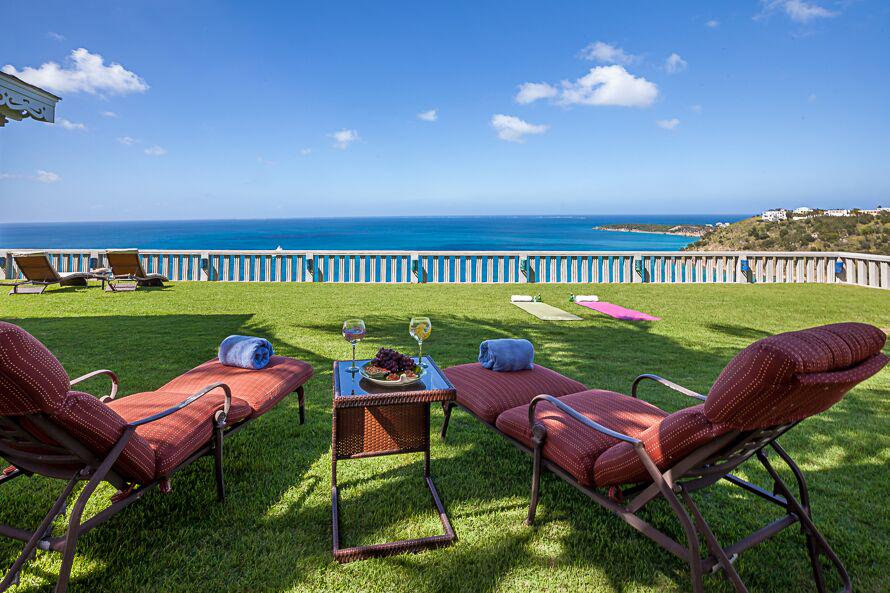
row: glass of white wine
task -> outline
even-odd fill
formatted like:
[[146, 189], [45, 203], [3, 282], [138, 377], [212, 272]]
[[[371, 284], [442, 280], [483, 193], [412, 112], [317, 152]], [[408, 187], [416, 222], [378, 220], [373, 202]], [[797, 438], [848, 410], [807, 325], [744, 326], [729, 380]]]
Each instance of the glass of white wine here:
[[431, 333], [432, 327], [429, 317], [412, 317], [409, 324], [409, 334], [417, 341], [419, 348], [418, 364], [423, 368], [427, 368], [428, 364], [423, 361], [422, 345], [424, 341], [428, 339]]
[[360, 319], [349, 319], [344, 322], [342, 330], [342, 334], [344, 338], [352, 347], [352, 365], [348, 370], [353, 373], [359, 371], [355, 361], [356, 345], [366, 336], [366, 329], [364, 321]]

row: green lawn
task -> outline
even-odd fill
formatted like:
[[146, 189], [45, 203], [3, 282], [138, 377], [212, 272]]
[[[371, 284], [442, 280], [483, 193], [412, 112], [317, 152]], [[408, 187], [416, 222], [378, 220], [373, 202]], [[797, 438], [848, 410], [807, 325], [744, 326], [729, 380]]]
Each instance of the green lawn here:
[[[839, 286], [744, 286], [572, 285], [534, 286], [547, 303], [562, 304], [585, 319], [574, 323], [540, 322], [507, 303], [510, 294], [531, 289], [514, 286], [227, 285], [194, 283], [128, 294], [108, 294], [96, 289], [54, 289], [41, 296], [0, 297], [0, 316], [29, 330], [55, 352], [72, 377], [100, 367], [116, 370], [122, 381], [121, 396], [159, 387], [171, 378], [214, 356], [219, 340], [232, 333], [265, 335], [280, 353], [309, 361], [317, 370], [307, 389], [307, 424], [298, 425], [296, 399], [291, 397], [226, 443], [228, 501], [217, 504], [210, 458], [202, 459], [175, 477], [171, 495], [154, 492], [80, 540], [70, 590], [83, 592], [184, 591], [505, 591], [688, 591], [687, 567], [553, 475], [545, 475], [536, 528], [525, 527], [531, 460], [462, 411], [454, 412], [447, 444], [433, 439], [433, 472], [459, 538], [455, 546], [425, 553], [339, 565], [331, 557], [330, 458], [331, 360], [348, 357], [348, 347], [338, 333], [344, 318], [361, 316], [370, 334], [358, 353], [367, 358], [383, 345], [412, 351], [407, 325], [411, 314], [429, 314], [434, 332], [424, 349], [443, 367], [474, 360], [481, 339], [510, 336], [529, 338], [537, 348], [537, 361], [592, 386], [626, 391], [636, 374], [653, 371], [704, 393], [734, 352], [768, 334], [851, 319], [890, 329], [890, 292]], [[890, 515], [885, 504], [890, 497], [890, 371], [885, 370], [826, 413], [803, 423], [781, 440], [810, 479], [815, 519], [852, 573], [856, 591], [876, 592], [890, 590]], [[421, 480], [422, 457], [415, 455], [340, 462], [344, 546], [429, 534], [440, 529], [428, 493]], [[739, 571], [752, 591], [813, 591], [803, 537], [791, 529], [740, 558]], [[697, 498], [724, 542], [749, 531], [777, 512], [724, 484]], [[39, 478], [16, 480], [0, 488], [0, 522], [34, 526], [55, 497], [62, 483]], [[663, 320], [641, 325], [614, 320], [565, 302], [569, 293], [595, 293], [610, 301], [658, 315]], [[24, 573], [20, 591], [49, 591], [59, 566], [59, 555], [40, 552]], [[688, 400], [652, 385], [643, 390], [643, 398], [668, 409], [688, 405]], [[681, 538], [665, 504], [650, 508], [648, 520]], [[0, 564], [4, 573], [21, 548], [5, 538], [0, 544]], [[706, 584], [709, 591], [730, 591], [726, 581], [711, 577]], [[93, 498], [92, 513], [107, 503], [108, 485]], [[98, 378], [85, 388], [98, 395], [106, 394], [107, 384]], [[441, 409], [433, 409], [434, 431], [441, 425]]]

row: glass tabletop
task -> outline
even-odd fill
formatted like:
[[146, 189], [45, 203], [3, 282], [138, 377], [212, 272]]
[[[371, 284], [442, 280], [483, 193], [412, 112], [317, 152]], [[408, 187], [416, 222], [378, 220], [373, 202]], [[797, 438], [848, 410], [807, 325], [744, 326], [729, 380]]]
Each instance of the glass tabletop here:
[[[353, 372], [348, 370], [351, 365], [351, 361], [337, 361], [334, 368], [335, 376], [335, 396], [341, 397], [391, 393], [396, 394], [403, 392], [416, 392], [440, 390], [453, 390], [454, 388], [429, 355], [422, 358], [428, 365], [422, 378], [419, 382], [410, 385], [399, 387], [386, 387], [378, 385], [364, 378], [359, 371]], [[356, 360], [357, 367], [361, 367], [371, 359]], [[418, 357], [412, 357], [417, 363]]]

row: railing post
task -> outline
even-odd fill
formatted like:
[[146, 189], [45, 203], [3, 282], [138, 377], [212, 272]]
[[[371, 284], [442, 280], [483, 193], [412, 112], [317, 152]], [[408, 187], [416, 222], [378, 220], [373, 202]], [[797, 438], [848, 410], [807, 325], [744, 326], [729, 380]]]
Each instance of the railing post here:
[[198, 281], [208, 281], [212, 278], [211, 269], [211, 262], [209, 252], [201, 252], [199, 260]]
[[410, 253], [410, 273], [411, 283], [423, 283], [423, 266], [422, 261], [418, 253]]
[[314, 254], [311, 252], [307, 252], [305, 255], [304, 262], [306, 274], [306, 282], [315, 282], [315, 267]]
[[750, 263], [750, 259], [745, 254], [739, 254], [736, 258], [735, 270], [736, 282], [739, 283], [753, 283], [753, 275]]

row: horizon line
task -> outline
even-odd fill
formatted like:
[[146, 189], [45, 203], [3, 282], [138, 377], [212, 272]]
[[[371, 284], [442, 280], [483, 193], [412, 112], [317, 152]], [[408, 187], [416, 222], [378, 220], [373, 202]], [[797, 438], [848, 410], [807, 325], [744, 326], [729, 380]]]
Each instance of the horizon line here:
[[[391, 216], [368, 216], [312, 216], [290, 217], [234, 218], [180, 218], [146, 219], [57, 220], [0, 221], [0, 227], [14, 225], [67, 224], [110, 223], [138, 223], [209, 222], [256, 222], [298, 220], [346, 220], [369, 219], [377, 220], [384, 219], [415, 219], [416, 216], [407, 215]], [[577, 214], [452, 214], [445, 215], [433, 214], [426, 214], [431, 217], [452, 219], [461, 218], [577, 218], [618, 216], [622, 217], [707, 216], [717, 217], [722, 216], [740, 216], [749, 217], [756, 216], [758, 213], [729, 213], [686, 212], [682, 213], [614, 214], [597, 213]]]

